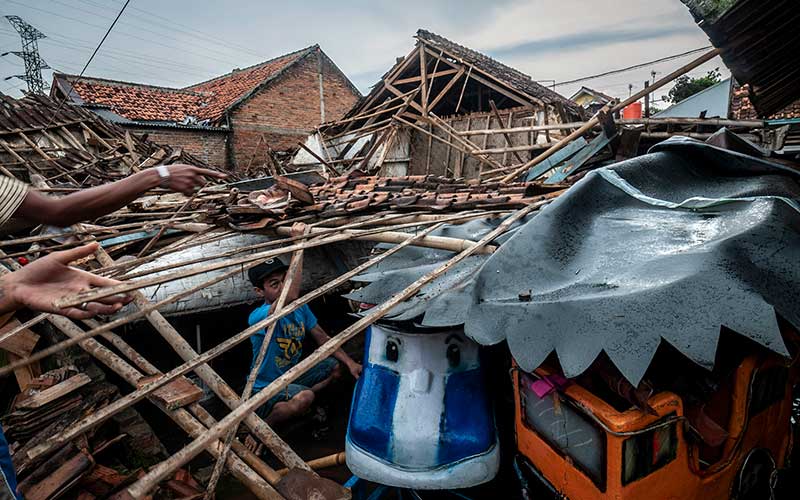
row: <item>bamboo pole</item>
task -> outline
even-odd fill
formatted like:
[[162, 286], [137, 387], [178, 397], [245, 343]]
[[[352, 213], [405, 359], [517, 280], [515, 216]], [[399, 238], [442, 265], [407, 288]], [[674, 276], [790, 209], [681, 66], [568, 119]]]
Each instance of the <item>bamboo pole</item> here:
[[[291, 236], [286, 238], [248, 245], [215, 255], [205, 256], [187, 260], [177, 264], [172, 264], [156, 267], [133, 273], [127, 273], [117, 278], [128, 280], [177, 268], [227, 257], [239, 255], [243, 252], [276, 246], [285, 243], [290, 243], [307, 239], [307, 236]], [[386, 233], [391, 229], [405, 229], [436, 222], [448, 221], [453, 222], [461, 222], [472, 219], [476, 215], [462, 214], [457, 215], [433, 216], [416, 219], [406, 220], [391, 223], [389, 228], [385, 229]], [[369, 219], [367, 220], [335, 227], [336, 228], [316, 228], [312, 230], [314, 236], [325, 234], [341, 234], [344, 230], [368, 225]], [[448, 240], [434, 239], [425, 241], [426, 244], [432, 242], [437, 245], [447, 244]], [[282, 227], [273, 227], [274, 231], [279, 234], [290, 234]], [[369, 234], [380, 234], [380, 230], [376, 228]], [[109, 268], [101, 268], [98, 272], [104, 271]], [[450, 241], [455, 245], [458, 241]], [[494, 212], [484, 212], [488, 215]], [[381, 241], [379, 240], [367, 240], [371, 241]], [[396, 242], [392, 240], [386, 242]]]
[[[508, 146], [513, 148], [513, 143], [509, 134], [504, 128], [502, 118], [494, 101], [490, 99], [489, 103], [493, 113], [498, 121], [499, 128], [500, 128]], [[512, 151], [517, 159], [520, 163], [524, 163], [524, 161], [520, 155], [516, 151]], [[487, 128], [491, 128], [489, 125]]]
[[202, 437], [197, 439], [164, 461], [154, 467], [142, 478], [126, 489], [135, 498], [144, 496], [162, 480], [202, 451], [204, 445], [220, 437], [227, 429], [241, 421], [248, 411], [252, 411], [272, 397], [294, 380], [341, 347], [344, 343], [387, 314], [391, 309], [415, 294], [424, 286], [431, 282], [468, 257], [474, 254], [482, 246], [487, 244], [505, 232], [516, 222], [537, 208], [537, 204], [531, 204], [508, 217], [495, 229], [434, 270], [420, 278], [382, 304], [367, 311], [366, 315], [321, 346], [313, 353], [283, 374], [244, 404], [230, 413]]
[[[83, 349], [135, 387], [142, 374], [129, 364], [92, 338], [84, 338], [77, 342]], [[270, 485], [237, 457], [233, 456], [228, 459], [229, 470], [259, 498], [269, 500], [282, 498]], [[169, 411], [157, 404], [156, 405], [169, 416], [192, 437], [197, 438], [208, 430], [194, 419], [183, 409]], [[84, 331], [67, 318], [50, 314], [47, 319], [70, 339], [78, 339], [84, 336]], [[205, 449], [215, 457], [218, 452], [219, 443], [210, 443]], [[0, 275], [10, 272], [0, 266]], [[63, 441], [65, 443], [71, 441], [74, 437]], [[155, 368], [145, 361], [150, 367]]]
[[[346, 463], [346, 457], [345, 452], [340, 452], [308, 461], [307, 463], [314, 471], [321, 469], [339, 466]], [[284, 468], [275, 472], [282, 477], [287, 474], [290, 469]]]
[[[274, 323], [266, 329], [258, 354], [255, 358], [239, 401], [241, 405], [250, 398], [257, 376], [260, 371], [269, 346], [278, 323]], [[284, 306], [289, 293], [295, 281], [303, 278], [298, 276], [298, 271], [301, 267], [303, 255], [303, 249], [293, 252], [281, 291], [276, 302], [270, 306], [270, 312], [274, 314], [280, 312]], [[206, 490], [205, 498], [210, 499], [214, 498], [216, 486], [221, 474], [232, 444], [235, 438], [239, 425], [232, 427], [225, 438], [223, 446], [214, 468]], [[311, 228], [306, 227], [306, 231]]]
[[[180, 366], [175, 368], [160, 378], [152, 381], [133, 392], [122, 397], [77, 423], [62, 435], [38, 446], [28, 452], [29, 457], [33, 458], [42, 454], [55, 447], [60, 446], [109, 418], [115, 413], [131, 406], [167, 383], [220, 355], [247, 339], [254, 333], [276, 322], [305, 304], [332, 291], [353, 277], [416, 241], [412, 238], [371, 259], [320, 287], [291, 302], [279, 314], [271, 315], [196, 357]], [[76, 343], [125, 323], [118, 321], [113, 321], [68, 341]], [[432, 226], [416, 235], [417, 238], [422, 238], [437, 226]], [[158, 303], [145, 309], [152, 310], [160, 305]], [[10, 367], [11, 371], [18, 367]]]
[[[636, 119], [616, 119], [614, 124], [621, 125], [667, 125], [671, 124], [680, 125], [700, 125], [734, 127], [751, 128], [763, 128], [766, 123], [762, 120], [734, 120], [715, 118], [638, 118]], [[529, 132], [549, 130], [565, 130], [577, 128], [585, 124], [587, 122], [568, 122], [555, 124], [526, 126], [507, 128], [504, 131], [508, 133]], [[459, 131], [459, 135], [463, 136], [482, 135], [493, 135], [502, 133], [500, 130], [487, 128], [465, 131]]]
[[[390, 243], [399, 243], [414, 237], [412, 234], [392, 231], [382, 228], [361, 231], [349, 230], [339, 231], [325, 239], [296, 244], [274, 250], [260, 252], [222, 262], [204, 265], [181, 271], [177, 271], [136, 281], [125, 282], [118, 285], [88, 290], [71, 295], [55, 301], [54, 305], [59, 308], [75, 306], [84, 302], [89, 302], [113, 295], [123, 294], [140, 289], [201, 274], [207, 272], [250, 263], [285, 254], [301, 249], [305, 249], [353, 239]], [[469, 240], [454, 238], [434, 236], [428, 236], [414, 243], [414, 245], [456, 252], [470, 246]], [[488, 246], [480, 253], [491, 253], [497, 248], [493, 246]], [[411, 223], [407, 226], [402, 224], [394, 228], [417, 226], [421, 223]], [[278, 231], [285, 231], [287, 228], [279, 228]], [[544, 196], [552, 197], [553, 193]]]
[[[246, 424], [257, 437], [287, 466], [308, 469], [304, 461], [257, 415], [252, 415], [246, 419]], [[159, 311], [155, 310], [147, 313], [145, 317], [154, 329], [165, 339], [181, 358], [185, 361], [195, 358], [198, 354], [190, 345]], [[197, 374], [227, 406], [233, 409], [240, 403], [233, 390], [213, 369], [209, 364], [199, 365], [195, 370]], [[133, 293], [135, 305], [141, 310], [153, 305], [139, 290]], [[97, 256], [102, 264], [113, 264], [113, 260], [100, 248]]]
[[[263, 478], [238, 457], [234, 455], [228, 457], [227, 465], [232, 474], [246, 486], [258, 498], [268, 500], [282, 499], [283, 497], [274, 490], [269, 482]], [[140, 372], [93, 339], [87, 339], [80, 342], [81, 347], [106, 366], [119, 375], [134, 387], [142, 376]], [[207, 432], [207, 428], [184, 409], [169, 410], [157, 404], [156, 405], [192, 437], [197, 438]], [[66, 318], [53, 316], [50, 321], [68, 337], [74, 338], [80, 335], [83, 331]], [[217, 458], [221, 444], [217, 441], [209, 443], [204, 449]]]
[[650, 86], [645, 88], [621, 102], [612, 107], [610, 103], [605, 106], [587, 122], [547, 150], [501, 179], [502, 182], [509, 182], [521, 175], [548, 158], [568, 144], [584, 134], [600, 122], [601, 117], [609, 113], [613, 113], [622, 109], [643, 96], [654, 91], [678, 77], [715, 57], [720, 53], [720, 49], [714, 49], [667, 75]]

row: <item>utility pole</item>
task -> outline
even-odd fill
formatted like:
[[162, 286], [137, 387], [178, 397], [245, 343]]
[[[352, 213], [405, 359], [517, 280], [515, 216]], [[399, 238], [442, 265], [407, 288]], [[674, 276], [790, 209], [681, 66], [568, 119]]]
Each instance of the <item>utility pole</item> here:
[[4, 56], [10, 53], [18, 56], [23, 60], [25, 68], [25, 75], [14, 75], [4, 78], [8, 80], [16, 77], [26, 82], [28, 87], [28, 91], [32, 93], [43, 94], [45, 87], [42, 76], [41, 70], [50, 68], [46, 62], [41, 59], [38, 49], [38, 40], [47, 36], [17, 16], [5, 16], [8, 21], [20, 35], [22, 46], [22, 51], [12, 51], [4, 53], [0, 56]]

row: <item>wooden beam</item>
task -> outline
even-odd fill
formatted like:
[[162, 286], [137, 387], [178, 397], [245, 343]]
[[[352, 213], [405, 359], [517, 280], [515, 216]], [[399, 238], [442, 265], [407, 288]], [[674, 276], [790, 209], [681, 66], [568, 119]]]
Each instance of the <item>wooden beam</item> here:
[[[449, 69], [440, 71], [436, 71], [435, 67], [433, 72], [427, 75], [427, 78], [432, 81], [437, 77], [439, 77], [457, 73], [459, 71], [455, 69]], [[399, 85], [403, 84], [421, 82], [423, 78], [420, 76], [419, 76], [395, 80], [393, 83], [395, 85]]]
[[445, 86], [430, 103], [428, 107], [429, 110], [434, 110], [436, 105], [442, 100], [451, 89], [458, 80], [465, 72], [464, 68], [462, 66]]
[[[498, 124], [505, 138], [506, 142], [509, 147], [513, 147], [513, 143], [510, 136], [507, 132], [503, 130], [503, 123], [502, 118], [493, 100], [490, 100], [489, 102], [493, 113], [498, 121]], [[515, 156], [520, 163], [524, 163], [524, 161], [518, 153], [514, 152]], [[490, 126], [486, 128], [491, 128]], [[509, 116], [510, 119], [510, 113]]]
[[421, 92], [421, 102], [422, 112], [424, 116], [427, 115], [428, 89], [427, 63], [426, 52], [423, 44], [419, 44], [419, 49], [420, 70], [421, 76], [420, 88]]

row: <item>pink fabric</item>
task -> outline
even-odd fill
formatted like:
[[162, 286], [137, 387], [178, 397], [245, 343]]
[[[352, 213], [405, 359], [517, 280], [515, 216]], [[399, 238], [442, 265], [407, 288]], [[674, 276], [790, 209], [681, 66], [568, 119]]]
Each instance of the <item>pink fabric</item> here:
[[558, 374], [553, 374], [537, 380], [531, 383], [530, 388], [540, 399], [556, 390], [556, 389], [566, 387], [571, 382], [564, 377]]

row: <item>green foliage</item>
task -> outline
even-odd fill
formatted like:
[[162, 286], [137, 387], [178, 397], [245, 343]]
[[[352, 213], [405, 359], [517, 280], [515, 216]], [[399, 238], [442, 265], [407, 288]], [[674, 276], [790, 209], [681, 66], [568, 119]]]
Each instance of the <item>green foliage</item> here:
[[669, 92], [667, 96], [661, 96], [664, 100], [675, 104], [695, 94], [720, 82], [722, 76], [718, 67], [709, 72], [704, 76], [695, 78], [691, 78], [686, 75], [677, 78], [674, 87]]

